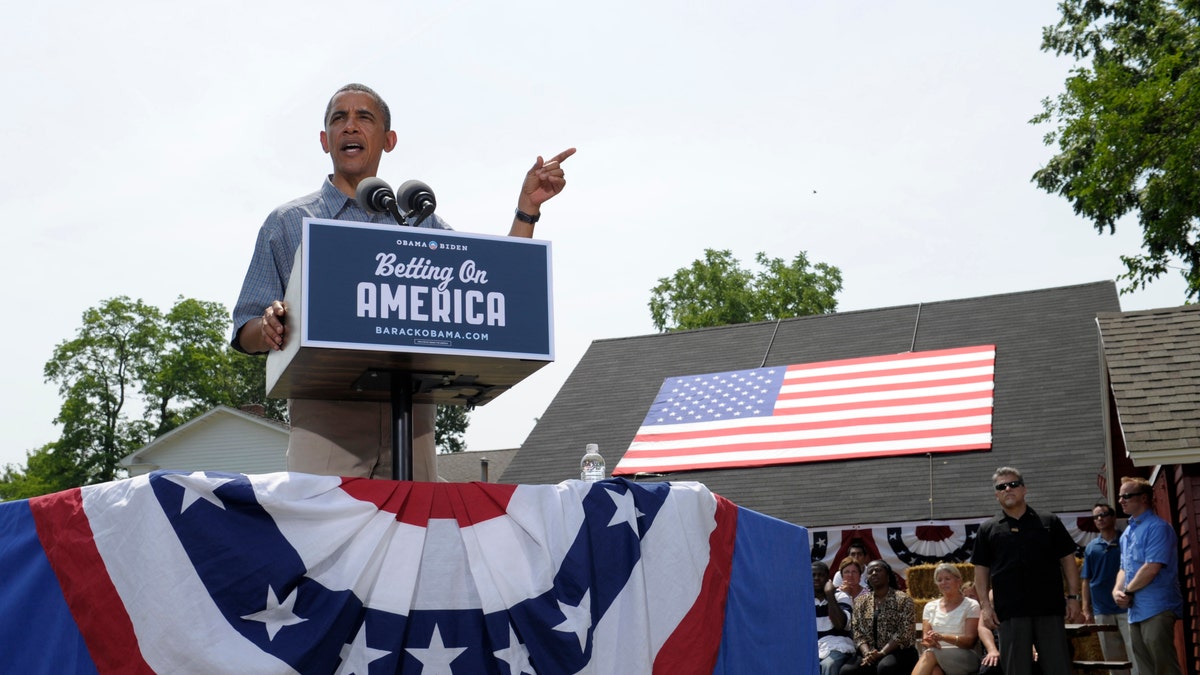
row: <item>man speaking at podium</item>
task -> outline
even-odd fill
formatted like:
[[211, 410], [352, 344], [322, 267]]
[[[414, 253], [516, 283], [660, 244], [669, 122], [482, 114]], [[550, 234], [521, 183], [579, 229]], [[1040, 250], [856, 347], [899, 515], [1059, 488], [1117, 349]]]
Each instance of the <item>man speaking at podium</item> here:
[[[287, 308], [282, 300], [300, 240], [302, 220], [306, 217], [396, 224], [390, 213], [368, 213], [353, 199], [360, 180], [376, 176], [383, 152], [391, 152], [397, 142], [388, 105], [374, 90], [362, 84], [347, 84], [334, 93], [327, 106], [320, 140], [323, 151], [331, 156], [333, 171], [316, 192], [292, 201], [272, 212], [261, 227], [254, 251], [233, 315], [232, 347], [252, 355], [282, 349], [287, 331]], [[291, 427], [287, 457], [288, 470], [324, 475], [388, 478], [392, 475], [392, 423], [390, 403], [293, 399], [288, 401]], [[531, 237], [543, 203], [560, 192], [566, 183], [561, 163], [576, 152], [573, 147], [544, 162], [540, 156], [524, 178], [509, 236]], [[412, 413], [413, 480], [437, 480], [434, 435], [436, 404], [415, 404]], [[420, 228], [450, 229], [436, 214], [419, 223]]]

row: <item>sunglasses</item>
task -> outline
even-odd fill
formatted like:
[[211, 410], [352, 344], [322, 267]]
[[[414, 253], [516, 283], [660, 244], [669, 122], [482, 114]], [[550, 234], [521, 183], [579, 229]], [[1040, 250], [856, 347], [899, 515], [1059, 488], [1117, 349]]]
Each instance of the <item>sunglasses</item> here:
[[1127, 493], [1119, 494], [1118, 499], [1121, 500], [1128, 500], [1134, 497], [1147, 494], [1146, 492], [1142, 491], [1143, 492]]
[[1112, 517], [1114, 514], [1114, 512], [1106, 512], [1108, 513], [1096, 514], [1091, 517], [1096, 520], [1103, 518]]
[[997, 492], [1001, 492], [1008, 488], [1015, 489], [1024, 486], [1023, 480], [1015, 480], [1009, 482], [996, 484], [994, 487]]

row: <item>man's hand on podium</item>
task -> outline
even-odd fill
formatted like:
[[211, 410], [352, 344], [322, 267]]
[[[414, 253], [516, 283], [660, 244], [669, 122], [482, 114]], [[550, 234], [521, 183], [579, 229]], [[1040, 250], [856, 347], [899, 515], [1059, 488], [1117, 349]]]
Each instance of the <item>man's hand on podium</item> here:
[[[267, 307], [259, 320], [249, 323], [243, 327], [242, 334], [239, 338], [243, 349], [250, 353], [258, 353], [281, 349], [284, 342], [286, 327], [287, 308], [285, 303], [277, 300]], [[247, 344], [247, 338], [255, 344]]]

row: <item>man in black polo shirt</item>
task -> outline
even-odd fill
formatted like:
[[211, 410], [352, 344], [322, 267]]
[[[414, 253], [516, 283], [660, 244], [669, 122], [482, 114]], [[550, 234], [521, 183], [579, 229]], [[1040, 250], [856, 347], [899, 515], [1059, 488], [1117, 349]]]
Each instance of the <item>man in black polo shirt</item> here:
[[[980, 625], [985, 629], [1000, 628], [1000, 662], [1007, 675], [1030, 673], [1033, 667], [1032, 647], [1036, 646], [1041, 670], [1047, 675], [1069, 675], [1070, 659], [1064, 623], [1080, 620], [1080, 579], [1075, 559], [1076, 545], [1059, 519], [1053, 514], [1041, 516], [1025, 503], [1026, 488], [1019, 470], [1001, 466], [992, 477], [995, 493], [1003, 512], [981, 525], [972, 557], [981, 608]], [[1067, 581], [1067, 596], [1064, 604], [1063, 578]]]

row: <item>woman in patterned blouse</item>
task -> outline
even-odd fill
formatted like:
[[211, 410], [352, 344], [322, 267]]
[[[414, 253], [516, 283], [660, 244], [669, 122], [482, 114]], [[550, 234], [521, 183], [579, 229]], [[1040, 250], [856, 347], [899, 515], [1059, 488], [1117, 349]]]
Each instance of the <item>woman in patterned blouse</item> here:
[[852, 619], [853, 637], [860, 659], [857, 665], [844, 667], [843, 674], [909, 675], [919, 658], [914, 645], [915, 635], [915, 610], [912, 598], [898, 589], [898, 578], [887, 563], [876, 559], [867, 565], [865, 575], [869, 591], [855, 600]]

